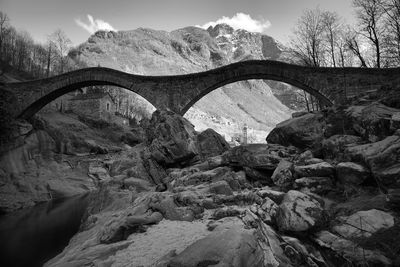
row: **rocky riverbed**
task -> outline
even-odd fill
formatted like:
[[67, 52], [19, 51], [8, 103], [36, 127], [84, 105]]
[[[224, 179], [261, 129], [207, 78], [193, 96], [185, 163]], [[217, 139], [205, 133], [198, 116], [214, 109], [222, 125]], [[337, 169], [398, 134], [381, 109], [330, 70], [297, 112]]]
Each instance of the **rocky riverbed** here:
[[294, 118], [279, 124], [267, 137], [268, 144], [254, 144], [230, 148], [223, 138], [211, 129], [198, 134], [187, 120], [171, 112], [157, 110], [146, 127], [145, 141], [131, 148], [123, 150], [111, 157], [105, 158], [90, 170], [90, 174], [99, 180], [98, 189], [92, 196], [80, 229], [61, 254], [47, 262], [45, 266], [396, 266], [400, 265], [399, 224], [400, 190], [400, 136], [398, 115], [400, 111], [377, 103], [368, 105], [329, 109], [319, 113], [294, 114]]

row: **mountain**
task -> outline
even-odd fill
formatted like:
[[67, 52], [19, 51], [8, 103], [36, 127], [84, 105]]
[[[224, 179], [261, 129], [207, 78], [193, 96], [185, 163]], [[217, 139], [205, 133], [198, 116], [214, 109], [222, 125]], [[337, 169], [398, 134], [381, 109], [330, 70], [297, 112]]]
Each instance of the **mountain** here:
[[[235, 62], [252, 59], [284, 60], [283, 46], [269, 36], [242, 30], [235, 30], [227, 24], [219, 24], [206, 30], [196, 27], [187, 27], [170, 32], [141, 28], [135, 30], [114, 32], [98, 31], [85, 42], [70, 53], [70, 57], [84, 62], [89, 66], [104, 66], [135, 74], [148, 75], [169, 75], [199, 72]], [[268, 83], [262, 80], [250, 80], [230, 84], [220, 88], [205, 96], [189, 110], [185, 116], [194, 124], [197, 130], [203, 130], [210, 127], [215, 129], [228, 139], [239, 135], [246, 124], [249, 129], [249, 138], [263, 141], [268, 132], [278, 123], [288, 118], [292, 111], [275, 97]]]

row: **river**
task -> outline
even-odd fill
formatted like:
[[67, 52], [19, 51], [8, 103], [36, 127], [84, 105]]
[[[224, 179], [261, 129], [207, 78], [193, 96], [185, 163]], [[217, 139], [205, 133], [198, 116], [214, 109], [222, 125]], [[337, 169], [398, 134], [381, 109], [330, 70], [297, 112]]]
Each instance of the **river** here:
[[9, 214], [0, 216], [0, 266], [5, 267], [22, 267], [27, 266], [32, 267], [41, 266], [47, 261], [60, 253], [67, 244], [71, 238], [79, 229], [80, 223], [88, 203], [88, 195], [84, 195], [61, 200], [55, 200]]

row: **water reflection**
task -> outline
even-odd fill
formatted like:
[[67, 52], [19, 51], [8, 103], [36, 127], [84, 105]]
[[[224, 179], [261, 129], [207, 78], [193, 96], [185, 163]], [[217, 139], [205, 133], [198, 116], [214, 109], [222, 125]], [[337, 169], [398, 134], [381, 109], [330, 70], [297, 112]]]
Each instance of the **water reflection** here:
[[88, 203], [88, 195], [59, 200], [56, 200], [0, 217], [0, 266], [6, 267], [41, 266], [47, 261], [62, 251], [62, 250], [68, 243], [71, 237], [78, 231], [81, 219]]

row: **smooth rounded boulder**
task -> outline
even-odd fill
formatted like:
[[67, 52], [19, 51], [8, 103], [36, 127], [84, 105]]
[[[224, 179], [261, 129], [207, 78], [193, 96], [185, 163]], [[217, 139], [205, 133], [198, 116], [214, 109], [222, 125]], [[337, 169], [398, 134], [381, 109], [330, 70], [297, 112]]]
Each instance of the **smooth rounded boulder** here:
[[290, 119], [280, 123], [270, 132], [266, 139], [267, 143], [278, 144], [285, 146], [292, 145], [299, 148], [312, 148], [323, 140], [324, 136], [324, 128], [326, 127], [326, 123], [322, 114], [317, 114], [309, 113], [302, 116]]

